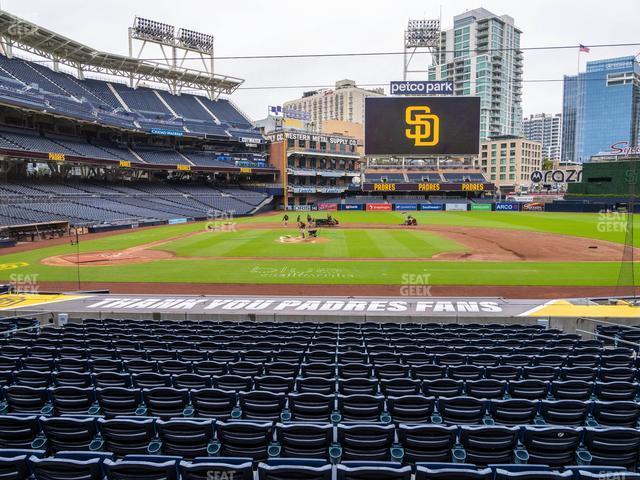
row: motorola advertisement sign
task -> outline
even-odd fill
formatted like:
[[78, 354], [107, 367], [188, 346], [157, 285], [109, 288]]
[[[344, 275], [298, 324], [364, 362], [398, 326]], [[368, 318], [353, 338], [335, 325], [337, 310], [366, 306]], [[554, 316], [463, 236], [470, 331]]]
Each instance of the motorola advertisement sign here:
[[479, 154], [480, 130], [480, 97], [422, 97], [369, 97], [365, 99], [365, 155], [475, 155]]
[[530, 178], [531, 182], [536, 184], [541, 183], [547, 184], [554, 183], [572, 183], [581, 182], [582, 178], [582, 167], [577, 168], [572, 168], [540, 171], [538, 170], [532, 172]]

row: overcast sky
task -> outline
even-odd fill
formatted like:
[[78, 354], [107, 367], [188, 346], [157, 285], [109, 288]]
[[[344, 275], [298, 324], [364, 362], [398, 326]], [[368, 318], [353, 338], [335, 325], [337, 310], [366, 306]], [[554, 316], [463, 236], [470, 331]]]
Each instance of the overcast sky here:
[[[211, 34], [216, 38], [216, 56], [391, 51], [402, 51], [403, 32], [408, 18], [438, 18], [442, 4], [443, 28], [451, 28], [454, 15], [482, 6], [498, 15], [510, 14], [523, 32], [521, 46], [526, 47], [581, 44], [639, 43], [640, 0], [537, 0], [533, 1], [513, 0], [397, 0], [393, 2], [386, 0], [270, 0], [201, 1], [191, 0], [110, 0], [102, 2], [81, 0], [0, 0], [3, 9], [98, 49], [121, 54], [128, 54], [127, 30], [136, 15]], [[402, 55], [380, 57], [262, 60], [221, 60], [216, 63], [216, 72], [246, 79], [243, 87], [271, 87], [333, 85], [337, 79], [350, 78], [361, 84], [387, 84], [391, 80], [402, 80]], [[578, 49], [546, 51], [524, 51], [524, 68], [523, 108], [525, 115], [543, 112], [552, 113], [561, 112], [563, 74], [576, 74], [578, 66]], [[265, 117], [268, 105], [277, 105], [300, 96], [305, 89], [240, 89], [230, 98], [254, 120]], [[590, 54], [582, 54], [581, 63], [583, 70], [586, 61], [640, 53], [640, 46], [611, 48], [592, 48]], [[424, 56], [416, 60], [426, 66], [429, 59]], [[537, 83], [526, 82], [539, 79], [556, 81]]]

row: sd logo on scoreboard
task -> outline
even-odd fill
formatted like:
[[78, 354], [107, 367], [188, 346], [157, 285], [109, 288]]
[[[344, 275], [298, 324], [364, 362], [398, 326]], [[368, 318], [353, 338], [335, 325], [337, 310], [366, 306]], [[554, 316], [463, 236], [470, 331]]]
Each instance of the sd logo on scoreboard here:
[[365, 155], [454, 155], [475, 154], [479, 153], [480, 129], [480, 97], [367, 97], [365, 101]]

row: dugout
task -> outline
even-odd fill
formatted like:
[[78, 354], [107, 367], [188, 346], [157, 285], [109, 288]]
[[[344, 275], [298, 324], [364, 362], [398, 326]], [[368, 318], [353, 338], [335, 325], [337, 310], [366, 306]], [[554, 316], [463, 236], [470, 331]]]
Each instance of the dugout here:
[[0, 237], [7, 238], [15, 242], [33, 241], [63, 237], [69, 233], [69, 221], [53, 221], [51, 222], [38, 223], [19, 225], [14, 225], [3, 227], [0, 231]]

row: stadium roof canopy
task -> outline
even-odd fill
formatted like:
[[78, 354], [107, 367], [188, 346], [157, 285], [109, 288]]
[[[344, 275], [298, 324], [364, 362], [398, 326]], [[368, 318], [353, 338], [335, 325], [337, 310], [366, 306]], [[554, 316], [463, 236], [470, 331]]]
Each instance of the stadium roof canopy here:
[[222, 93], [231, 94], [245, 81], [235, 77], [214, 74], [198, 70], [175, 66], [175, 67], [125, 56], [98, 51], [82, 43], [72, 40], [0, 9], [0, 41], [6, 55], [11, 56], [13, 47], [53, 61], [55, 69], [59, 63], [78, 69], [78, 75], [82, 78], [84, 71], [117, 76], [134, 77], [139, 80], [165, 84], [176, 94], [184, 87], [208, 92], [212, 97]]

